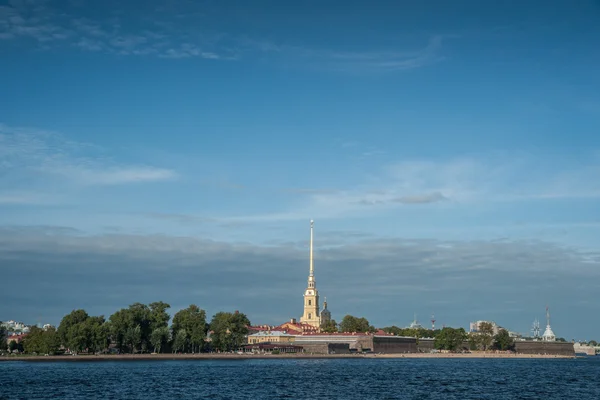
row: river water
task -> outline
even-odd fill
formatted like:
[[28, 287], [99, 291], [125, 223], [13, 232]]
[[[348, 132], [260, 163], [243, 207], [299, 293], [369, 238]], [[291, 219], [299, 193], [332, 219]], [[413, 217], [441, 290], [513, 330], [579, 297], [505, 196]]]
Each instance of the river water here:
[[515, 399], [600, 399], [600, 357], [589, 357], [582, 359], [321, 359], [297, 360], [274, 359], [234, 360], [190, 360], [74, 362], [0, 362], [0, 399], [230, 399]]

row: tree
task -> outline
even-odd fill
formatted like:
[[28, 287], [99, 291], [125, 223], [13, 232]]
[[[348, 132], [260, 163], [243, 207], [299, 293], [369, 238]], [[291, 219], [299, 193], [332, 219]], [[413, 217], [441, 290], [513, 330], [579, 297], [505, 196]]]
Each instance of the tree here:
[[174, 352], [180, 351], [183, 352], [186, 350], [188, 343], [188, 334], [185, 329], [181, 329], [176, 332], [174, 340], [173, 347]]
[[493, 342], [494, 329], [492, 324], [489, 322], [480, 322], [478, 329], [477, 337], [481, 350], [485, 351], [489, 349]]
[[28, 353], [42, 353], [43, 341], [42, 333], [43, 335], [43, 330], [35, 326], [32, 326], [28, 334], [23, 340], [24, 351]]
[[67, 333], [66, 340], [66, 347], [75, 352], [82, 352], [88, 349], [89, 344], [91, 340], [91, 333], [88, 326], [85, 321], [69, 326]]
[[153, 333], [157, 328], [168, 327], [168, 323], [170, 316], [166, 310], [170, 308], [170, 305], [161, 301], [155, 302], [149, 304], [150, 312], [150, 328]]
[[183, 329], [187, 333], [186, 342], [190, 344], [192, 352], [200, 352], [203, 348], [207, 332], [206, 316], [206, 312], [193, 304], [188, 307], [188, 308], [181, 310], [174, 315], [172, 327], [173, 337], [175, 338], [178, 332]]
[[250, 322], [244, 313], [234, 312], [236, 313], [220, 312], [214, 315], [210, 323], [211, 336], [213, 348], [220, 351], [229, 351], [237, 349], [244, 344]]
[[334, 319], [327, 321], [321, 328], [322, 332], [329, 333], [333, 333], [338, 332], [338, 325]]
[[120, 352], [146, 352], [152, 346], [151, 339], [152, 332], [157, 328], [167, 326], [169, 317], [166, 311], [170, 306], [163, 302], [155, 302], [148, 306], [141, 303], [134, 303], [127, 308], [119, 310], [109, 317], [110, 325], [110, 335], [113, 343], [115, 343]]
[[28, 353], [49, 354], [54, 354], [57, 352], [60, 345], [60, 340], [56, 331], [53, 327], [46, 330], [33, 326], [30, 330], [29, 334], [23, 340], [23, 350]]
[[162, 348], [169, 340], [169, 328], [165, 326], [159, 327], [154, 330], [151, 335], [150, 339], [151, 343], [154, 348], [154, 353], [160, 353]]
[[87, 337], [86, 347], [96, 352], [100, 352], [108, 348], [110, 341], [109, 342], [110, 329], [109, 324], [105, 322], [104, 316], [97, 316], [95, 317], [89, 317], [84, 324], [85, 328], [84, 330]]
[[362, 318], [358, 318], [351, 315], [346, 315], [343, 319], [339, 325], [340, 332], [371, 332], [375, 330], [369, 323], [367, 319], [363, 317]]
[[455, 351], [461, 347], [463, 342], [466, 338], [466, 333], [464, 329], [460, 328], [456, 329], [447, 327], [442, 329], [440, 333], [436, 337], [434, 343], [435, 348], [442, 350]]
[[6, 350], [7, 348], [7, 340], [8, 334], [7, 330], [4, 326], [0, 325], [0, 351]]
[[[149, 341], [151, 333], [151, 310], [147, 305], [140, 303], [135, 303], [130, 305], [128, 311], [129, 311], [130, 321], [128, 328], [128, 331], [134, 336], [130, 336], [130, 339], [136, 338], [136, 345], [139, 346], [139, 351], [144, 352], [149, 347], [150, 343]], [[134, 345], [131, 350], [135, 352], [136, 347]], [[136, 331], [139, 330], [139, 335]]]
[[592, 340], [588, 342], [588, 345], [591, 346], [595, 347], [598, 346], [598, 342], [594, 341], [596, 340]]
[[495, 349], [504, 351], [508, 350], [512, 350], [514, 347], [514, 341], [512, 337], [510, 337], [509, 332], [505, 329], [500, 329], [498, 333], [494, 337], [494, 341], [493, 345]]
[[115, 344], [121, 354], [127, 351], [127, 344], [125, 338], [129, 324], [129, 313], [127, 309], [122, 309], [112, 314], [109, 318], [110, 323], [110, 327], [111, 341]]
[[416, 328], [418, 329], [410, 328], [400, 328], [394, 325], [395, 326], [385, 327], [381, 329], [388, 333], [393, 334], [399, 336], [411, 337], [420, 338], [434, 338], [442, 331], [438, 329], [433, 330], [422, 328]]
[[18, 344], [15, 340], [11, 340], [8, 345], [9, 350], [11, 353], [18, 349], [19, 345]]
[[130, 348], [132, 353], [135, 353], [142, 350], [142, 330], [140, 325], [136, 325], [134, 326], [129, 326], [126, 332], [125, 337], [125, 341]]
[[70, 347], [68, 342], [69, 340], [69, 331], [71, 327], [86, 321], [89, 316], [86, 311], [82, 309], [78, 309], [71, 312], [63, 317], [57, 331], [59, 337], [60, 343], [66, 347]]
[[476, 335], [474, 334], [469, 334], [468, 336], [469, 350], [477, 350], [479, 347], [479, 341]]

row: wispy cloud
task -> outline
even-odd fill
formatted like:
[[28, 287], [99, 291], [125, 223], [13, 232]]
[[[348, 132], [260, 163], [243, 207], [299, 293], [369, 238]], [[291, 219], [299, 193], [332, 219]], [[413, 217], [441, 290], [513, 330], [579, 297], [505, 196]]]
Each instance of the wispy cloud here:
[[455, 206], [483, 203], [537, 201], [573, 198], [600, 198], [600, 159], [592, 157], [585, 163], [580, 160], [570, 168], [567, 162], [562, 167], [543, 157], [513, 155], [500, 157], [474, 158], [462, 158], [443, 161], [417, 160], [402, 161], [385, 166], [378, 171], [371, 171], [368, 179], [356, 182], [353, 187], [333, 191], [307, 190], [298, 193], [306, 195], [301, 200], [286, 209], [267, 214], [231, 217], [233, 220], [250, 221], [302, 220], [310, 217], [324, 219], [364, 215], [365, 211], [381, 212], [399, 207], [444, 204]]
[[328, 56], [332, 65], [342, 69], [346, 69], [351, 68], [357, 70], [393, 71], [414, 69], [435, 63], [440, 61], [444, 58], [438, 53], [442, 45], [443, 35], [436, 35], [431, 37], [425, 47], [412, 51], [390, 51], [346, 52], [331, 52]]
[[[141, 182], [160, 181], [175, 179], [177, 175], [173, 170], [143, 165], [130, 165], [117, 162], [110, 157], [100, 147], [90, 144], [72, 141], [57, 133], [33, 129], [11, 127], [0, 124], [0, 178], [6, 185], [17, 184], [20, 178], [25, 176], [30, 180], [45, 177], [55, 177], [79, 184], [86, 185], [110, 185]], [[25, 202], [26, 196], [12, 197], [16, 200], [20, 199]]]
[[202, 37], [196, 36], [195, 42], [189, 42], [190, 35], [169, 24], [160, 24], [160, 18], [146, 19], [139, 16], [130, 16], [127, 23], [116, 14], [104, 19], [94, 20], [80, 16], [68, 8], [54, 9], [51, 3], [25, 0], [26, 1], [12, 1], [10, 5], [0, 6], [0, 40], [32, 39], [40, 48], [47, 49], [58, 46], [72, 46], [85, 51], [102, 52], [121, 55], [140, 56], [153, 55], [166, 58], [184, 58], [197, 57], [211, 60], [224, 59], [235, 59], [235, 53], [221, 46], [217, 48], [207, 34]]
[[56, 200], [51, 196], [45, 194], [28, 192], [24, 191], [2, 191], [0, 194], [0, 205], [30, 205], [51, 204]]
[[29, 39], [45, 50], [57, 46], [72, 46], [84, 51], [99, 52], [130, 56], [153, 56], [172, 59], [199, 58], [209, 60], [230, 60], [268, 58], [273, 62], [298, 63], [302, 65], [348, 72], [378, 72], [410, 70], [439, 62], [444, 58], [440, 52], [443, 42], [448, 36], [432, 35], [410, 50], [387, 47], [377, 50], [359, 48], [355, 51], [341, 51], [321, 47], [317, 44], [294, 45], [286, 42], [285, 36], [277, 43], [228, 32], [219, 32], [202, 29], [204, 20], [211, 18], [199, 4], [187, 3], [191, 9], [183, 11], [163, 4], [150, 12], [146, 9], [123, 18], [118, 8], [104, 18], [92, 19], [81, 15], [81, 7], [68, 7], [64, 3], [60, 9], [54, 8], [52, 2], [14, 1], [9, 5], [0, 6], [0, 41]]

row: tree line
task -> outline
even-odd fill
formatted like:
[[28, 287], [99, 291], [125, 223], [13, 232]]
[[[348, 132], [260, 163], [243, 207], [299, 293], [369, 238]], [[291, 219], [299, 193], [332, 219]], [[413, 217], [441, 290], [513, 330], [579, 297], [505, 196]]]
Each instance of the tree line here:
[[494, 335], [493, 326], [489, 323], [481, 323], [478, 332], [469, 334], [462, 328], [452, 328], [446, 327], [439, 331], [434, 340], [434, 345], [435, 349], [452, 351], [469, 350], [479, 350], [486, 351], [491, 349], [505, 351], [510, 350], [514, 350], [514, 340], [505, 329], [501, 329]]
[[92, 352], [96, 353], [105, 352], [111, 347], [120, 353], [136, 353], [189, 352], [194, 353], [210, 351], [225, 352], [235, 350], [244, 344], [250, 322], [245, 314], [238, 312], [217, 312], [208, 323], [205, 311], [194, 304], [175, 313], [170, 326], [169, 304], [160, 301], [147, 304], [135, 303], [114, 313], [107, 319], [102, 316], [91, 316], [83, 309], [74, 310], [63, 317], [57, 329], [51, 328], [45, 330], [33, 326], [28, 335], [19, 344], [25, 353], [50, 354], [57, 354], [63, 349], [75, 353]]

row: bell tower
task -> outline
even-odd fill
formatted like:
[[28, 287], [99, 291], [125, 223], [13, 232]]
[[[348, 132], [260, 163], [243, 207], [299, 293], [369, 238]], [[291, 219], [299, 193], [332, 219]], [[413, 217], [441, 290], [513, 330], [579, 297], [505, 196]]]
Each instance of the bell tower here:
[[301, 323], [309, 324], [316, 327], [320, 327], [319, 297], [314, 276], [313, 251], [313, 237], [314, 221], [310, 220], [310, 242], [309, 265], [309, 269], [308, 284], [304, 294], [304, 310], [303, 315], [300, 319]]

